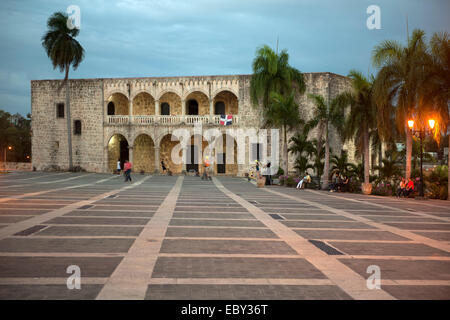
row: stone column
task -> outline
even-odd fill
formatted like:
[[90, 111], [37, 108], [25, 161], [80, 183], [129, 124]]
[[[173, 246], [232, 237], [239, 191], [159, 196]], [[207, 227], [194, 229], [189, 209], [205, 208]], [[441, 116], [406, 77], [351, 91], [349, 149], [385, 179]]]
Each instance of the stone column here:
[[210, 105], [209, 108], [210, 106], [209, 110], [210, 108], [209, 115], [209, 122], [212, 123], [212, 120], [214, 113], [213, 99], [210, 99], [209, 102]]
[[155, 100], [155, 115], [159, 116], [160, 114], [160, 102], [159, 100]]
[[133, 109], [133, 104], [131, 100], [129, 102], [129, 121], [130, 125], [132, 123]]
[[128, 149], [129, 147], [129, 160], [128, 158], [129, 162], [131, 162], [133, 165], [133, 146], [129, 146]]
[[155, 152], [155, 173], [160, 173], [160, 147], [156, 147], [154, 148]]
[[186, 107], [186, 102], [183, 98], [181, 101], [182, 120], [180, 121], [184, 122], [185, 121]]

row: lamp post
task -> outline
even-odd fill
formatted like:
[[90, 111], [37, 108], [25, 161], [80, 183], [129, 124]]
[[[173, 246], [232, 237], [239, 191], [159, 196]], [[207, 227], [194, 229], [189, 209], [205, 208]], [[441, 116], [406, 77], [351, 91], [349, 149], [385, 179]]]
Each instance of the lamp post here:
[[3, 164], [4, 162], [4, 168], [6, 172], [6, 161], [7, 157], [6, 156], [7, 150], [11, 151], [12, 150], [12, 146], [7, 146], [6, 148], [5, 146], [4, 156], [4, 160]]
[[420, 183], [419, 196], [423, 198], [424, 197], [423, 168], [423, 140], [426, 134], [431, 132], [433, 129], [435, 125], [435, 120], [429, 118], [428, 122], [429, 130], [424, 126], [423, 125], [421, 129], [415, 129], [414, 126], [414, 120], [409, 120], [407, 121], [409, 129], [410, 129], [412, 134], [419, 138], [420, 144]]

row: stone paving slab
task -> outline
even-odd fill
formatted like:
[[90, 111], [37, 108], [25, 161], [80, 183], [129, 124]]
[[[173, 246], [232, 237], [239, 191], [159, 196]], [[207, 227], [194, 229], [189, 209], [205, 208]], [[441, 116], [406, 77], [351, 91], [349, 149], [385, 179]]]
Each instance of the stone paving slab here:
[[251, 214], [245, 213], [225, 213], [205, 212], [174, 212], [173, 218], [195, 218], [193, 219], [201, 218], [207, 219], [211, 218], [216, 219], [249, 219], [253, 220], [255, 219]]
[[407, 241], [408, 239], [394, 234], [389, 232], [383, 231], [360, 231], [356, 230], [352, 231], [332, 230], [295, 230], [296, 233], [308, 239], [325, 239], [348, 240], [378, 240], [403, 241]]
[[337, 300], [352, 299], [337, 286], [315, 286], [279, 285], [194, 285], [182, 284], [180, 285], [149, 285], [145, 299], [150, 300], [248, 300], [248, 296], [258, 300], [328, 300], [332, 299]]
[[176, 219], [172, 219], [168, 225], [175, 226], [217, 226], [240, 227], [265, 227], [262, 223], [258, 221], [244, 220], [212, 220], [214, 219], [206, 220], [198, 220]]
[[84, 253], [82, 252], [91, 253], [118, 253], [127, 252], [133, 241], [132, 239], [54, 239], [28, 238], [24, 239], [14, 238], [8, 238], [6, 239], [0, 240], [0, 252], [75, 252]]
[[253, 278], [270, 278], [305, 279], [309, 278], [316, 279], [325, 279], [326, 277], [317, 269], [304, 259], [300, 258], [254, 258], [250, 257], [246, 258], [229, 257], [159, 257], [156, 264], [151, 278]]
[[118, 217], [110, 218], [85, 217], [78, 218], [80, 217], [56, 217], [58, 218], [51, 219], [45, 222], [47, 224], [76, 224], [99, 225], [145, 225], [150, 219], [136, 218], [122, 218]]
[[192, 240], [184, 239], [180, 240], [172, 239], [164, 239], [160, 252], [163, 253], [204, 253], [219, 254], [217, 253], [232, 254], [244, 253], [251, 254], [281, 254], [296, 255], [295, 251], [283, 242], [277, 241], [269, 241], [245, 240], [210, 240], [206, 241], [202, 240]]
[[144, 217], [151, 218], [154, 214], [154, 212], [145, 211], [141, 212], [137, 211], [99, 211], [91, 210], [87, 209], [89, 210], [75, 210], [70, 212], [66, 214], [64, 214], [64, 217], [72, 216], [76, 216], [103, 217]]
[[443, 223], [439, 224], [435, 224], [429, 223], [431, 224], [419, 223], [385, 223], [388, 225], [396, 227], [401, 229], [412, 230], [443, 230], [450, 231], [450, 224], [445, 224]]
[[227, 228], [195, 228], [169, 227], [166, 233], [166, 237], [196, 237], [200, 238], [205, 237], [237, 238], [278, 238], [273, 232], [268, 229], [261, 229]]
[[391, 294], [398, 299], [405, 300], [449, 300], [450, 294], [450, 286], [424, 285], [420, 285], [416, 286], [412, 285], [402, 286], [388, 285], [384, 285], [382, 288]]
[[450, 256], [450, 253], [445, 251], [436, 249], [422, 244], [394, 243], [370, 243], [368, 242], [360, 243], [332, 242], [331, 240], [330, 244], [339, 250], [351, 255], [381, 255], [379, 256], [387, 255], [391, 256], [395, 255], [404, 256]]
[[313, 221], [315, 222], [307, 221], [280, 221], [284, 224], [289, 227], [296, 228], [323, 228], [346, 229], [376, 229], [369, 225], [363, 223], [357, 222], [319, 222]]
[[67, 285], [0, 285], [0, 300], [93, 300], [97, 296], [103, 285], [98, 285], [82, 284], [81, 290], [68, 290]]
[[125, 226], [127, 227], [105, 226], [51, 226], [35, 234], [39, 236], [62, 236], [60, 237], [69, 236], [138, 236], [141, 231], [142, 231], [143, 227]]
[[341, 259], [341, 262], [363, 276], [367, 276], [367, 267], [371, 265], [376, 265], [380, 267], [381, 275], [381, 279], [404, 280], [450, 280], [450, 261], [440, 261], [418, 260], [411, 261], [405, 260], [371, 259]]
[[417, 231], [413, 232], [427, 237], [433, 239], [441, 241], [450, 241], [450, 232], [422, 232]]
[[69, 277], [66, 271], [68, 266], [75, 265], [79, 266], [82, 273], [82, 277], [105, 277], [110, 276], [122, 259], [122, 257], [80, 257], [74, 256], [72, 257], [0, 257], [0, 277], [60, 277], [65, 278]]

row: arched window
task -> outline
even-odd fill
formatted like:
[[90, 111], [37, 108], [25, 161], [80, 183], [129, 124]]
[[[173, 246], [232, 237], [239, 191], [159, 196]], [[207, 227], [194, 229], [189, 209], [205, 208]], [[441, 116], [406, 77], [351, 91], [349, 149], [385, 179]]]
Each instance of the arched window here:
[[218, 102], [216, 102], [215, 107], [215, 115], [225, 115], [225, 106], [224, 102], [220, 101]]
[[114, 101], [113, 103], [112, 101], [108, 103], [107, 108], [107, 115], [114, 115], [115, 113], [115, 108]]
[[198, 115], [199, 113], [198, 102], [195, 100], [193, 99], [188, 101], [188, 115]]
[[167, 103], [165, 102], [161, 104], [161, 115], [170, 115], [170, 105]]
[[74, 123], [74, 134], [77, 135], [81, 135], [82, 125], [81, 126], [81, 121], [79, 120], [75, 120]]

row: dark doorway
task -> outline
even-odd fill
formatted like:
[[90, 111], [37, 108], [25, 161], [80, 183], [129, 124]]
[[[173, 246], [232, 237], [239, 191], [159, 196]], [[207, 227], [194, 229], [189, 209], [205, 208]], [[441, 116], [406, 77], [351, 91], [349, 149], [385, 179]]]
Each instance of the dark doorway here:
[[186, 171], [188, 172], [192, 170], [195, 170], [196, 172], [200, 171], [198, 169], [198, 150], [197, 146], [193, 145], [189, 145], [187, 150], [186, 165]]
[[188, 115], [197, 115], [199, 114], [198, 103], [197, 101], [192, 99], [188, 101]]
[[120, 141], [120, 156], [121, 168], [125, 168], [124, 167], [125, 160], [129, 160], [129, 151], [127, 139], [126, 141], [125, 139]]
[[170, 115], [170, 106], [169, 104], [164, 102], [164, 103], [161, 104], [161, 115]]
[[220, 101], [218, 102], [216, 102], [215, 107], [215, 115], [225, 115], [225, 106], [224, 102]]
[[107, 115], [114, 115], [115, 113], [115, 106], [113, 102], [109, 102], [107, 106]]
[[220, 173], [222, 174], [226, 173], [226, 153], [218, 153], [217, 156], [218, 161], [217, 166], [217, 173], [220, 174]]

